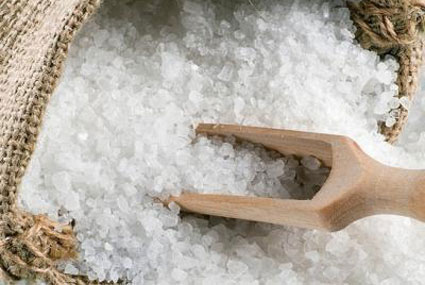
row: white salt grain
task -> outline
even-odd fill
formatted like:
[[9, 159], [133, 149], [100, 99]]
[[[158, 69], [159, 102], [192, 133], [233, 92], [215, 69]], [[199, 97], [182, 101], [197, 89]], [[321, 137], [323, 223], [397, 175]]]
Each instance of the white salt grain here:
[[180, 269], [176, 268], [174, 270], [173, 268], [172, 274], [171, 272], [172, 278], [176, 281], [181, 282], [185, 280], [188, 276], [188, 274], [184, 271]]
[[269, 164], [266, 171], [270, 178], [276, 178], [282, 176], [284, 173], [284, 167], [285, 165], [283, 161], [282, 160], [278, 160]]
[[80, 200], [79, 194], [73, 191], [69, 191], [66, 195], [66, 199], [64, 201], [64, 207], [68, 210], [72, 211], [76, 211], [80, 209]]
[[180, 207], [174, 202], [172, 202], [168, 204], [168, 207], [173, 213], [178, 214], [180, 211]]
[[233, 74], [233, 68], [231, 64], [227, 63], [223, 66], [223, 67], [219, 74], [218, 73], [217, 78], [223, 81], [230, 81]]
[[313, 170], [317, 170], [320, 168], [321, 164], [321, 162], [316, 158], [312, 156], [306, 156], [301, 159], [301, 164], [308, 169]]
[[235, 114], [237, 117], [240, 116], [241, 113], [245, 106], [245, 102], [243, 98], [239, 97], [236, 97], [234, 101], [234, 110]]
[[79, 270], [71, 264], [67, 263], [69, 264], [66, 264], [64, 271], [65, 273], [69, 274], [74, 275], [78, 274]]
[[131, 259], [127, 257], [126, 256], [123, 260], [123, 264], [124, 268], [131, 269], [133, 265], [133, 263]]
[[105, 250], [110, 251], [114, 250], [113, 249], [113, 246], [110, 244], [106, 242], [104, 245]]
[[396, 119], [394, 117], [390, 116], [389, 115], [385, 121], [385, 126], [390, 128], [391, 127], [396, 123]]
[[388, 104], [391, 109], [395, 109], [399, 107], [400, 105], [400, 100], [398, 98], [394, 97], [388, 102]]
[[410, 102], [411, 103], [408, 97], [406, 96], [404, 96], [400, 98], [399, 101], [400, 103], [403, 107], [404, 108], [407, 110], [409, 110], [410, 106]]
[[243, 274], [248, 270], [248, 266], [245, 264], [239, 261], [233, 260], [229, 260], [227, 263], [227, 267], [230, 273], [230, 274], [234, 275], [239, 276]]

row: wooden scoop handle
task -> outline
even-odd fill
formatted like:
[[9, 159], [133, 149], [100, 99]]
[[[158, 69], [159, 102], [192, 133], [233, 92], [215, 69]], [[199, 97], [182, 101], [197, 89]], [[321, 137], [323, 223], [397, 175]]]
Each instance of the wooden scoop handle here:
[[370, 175], [369, 179], [366, 179], [365, 185], [360, 185], [362, 193], [366, 199], [365, 204], [366, 210], [371, 214], [397, 214], [406, 216], [425, 221], [425, 170], [411, 170], [391, 167], [376, 163], [376, 165], [369, 167], [368, 171]]

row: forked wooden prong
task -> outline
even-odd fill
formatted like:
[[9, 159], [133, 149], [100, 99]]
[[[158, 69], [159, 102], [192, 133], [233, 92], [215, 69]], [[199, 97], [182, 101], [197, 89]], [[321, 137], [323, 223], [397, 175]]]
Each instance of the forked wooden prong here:
[[209, 135], [234, 136], [240, 139], [260, 144], [284, 154], [313, 155], [319, 158], [332, 168], [330, 175], [321, 189], [311, 200], [291, 200], [223, 195], [198, 194], [184, 193], [178, 197], [171, 197], [166, 203], [173, 201], [180, 205], [183, 210], [204, 214], [309, 228], [323, 229], [330, 231], [341, 229], [357, 219], [376, 214], [395, 214], [407, 216], [425, 221], [425, 170], [410, 170], [386, 166], [374, 160], [364, 153], [354, 141], [342, 136], [232, 125], [206, 124], [199, 124], [197, 132]]
[[165, 203], [175, 202], [185, 211], [223, 217], [232, 218], [283, 225], [288, 225], [313, 229], [322, 229], [333, 230], [331, 224], [327, 224], [327, 221], [322, 218], [311, 200], [295, 200], [266, 198], [225, 195], [184, 193], [180, 196], [172, 197]]
[[224, 136], [233, 136], [239, 139], [263, 145], [267, 148], [275, 150], [285, 155], [296, 155], [300, 156], [313, 155], [323, 161], [326, 166], [332, 166], [332, 155], [331, 142], [340, 137], [337, 136], [296, 131], [244, 126], [220, 124], [199, 124], [196, 129], [197, 134], [215, 135]]

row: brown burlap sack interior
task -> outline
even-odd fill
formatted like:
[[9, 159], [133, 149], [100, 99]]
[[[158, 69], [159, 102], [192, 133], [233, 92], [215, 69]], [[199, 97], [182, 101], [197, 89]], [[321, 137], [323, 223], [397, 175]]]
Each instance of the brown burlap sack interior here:
[[[17, 202], [18, 188], [34, 149], [46, 106], [59, 80], [69, 45], [75, 33], [100, 4], [100, 0], [1, 0], [0, 5], [0, 279], [6, 282], [15, 280], [40, 278], [51, 284], [88, 284], [88, 280], [83, 277], [66, 275], [56, 269], [55, 264], [58, 260], [76, 257], [75, 240], [71, 226], [58, 224], [43, 216], [35, 216], [18, 209]], [[359, 3], [349, 5], [353, 20], [358, 28], [356, 36], [363, 47], [371, 49], [382, 55], [391, 54], [399, 60], [400, 66], [397, 82], [399, 86], [399, 97], [406, 96], [412, 98], [417, 88], [418, 72], [422, 57], [422, 38], [424, 14], [422, 1], [398, 0], [366, 0]], [[389, 129], [381, 122], [380, 127], [387, 140], [391, 142], [395, 141], [407, 118], [407, 109], [400, 107], [392, 111], [399, 121]]]
[[34, 216], [17, 209], [17, 190], [34, 149], [45, 108], [61, 74], [69, 43], [84, 21], [95, 11], [99, 4], [99, 0], [2, 0], [0, 5], [0, 200], [0, 278], [5, 281], [10, 280], [41, 278], [52, 284], [85, 284], [84, 279], [65, 275], [55, 269], [55, 260], [75, 257], [75, 239], [70, 227], [57, 224], [42, 216]]

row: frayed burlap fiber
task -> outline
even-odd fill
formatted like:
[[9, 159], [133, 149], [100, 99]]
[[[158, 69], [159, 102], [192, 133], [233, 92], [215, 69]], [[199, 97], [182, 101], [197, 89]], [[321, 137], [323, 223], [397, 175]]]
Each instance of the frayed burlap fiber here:
[[[407, 97], [409, 104], [415, 95], [418, 85], [419, 70], [422, 63], [424, 40], [423, 36], [425, 27], [425, 0], [369, 0], [358, 2], [349, 2], [348, 6], [351, 12], [351, 17], [357, 28], [356, 38], [364, 48], [376, 51], [380, 56], [390, 55], [394, 56], [398, 61], [400, 66], [398, 72], [397, 79], [398, 91], [397, 98]], [[388, 126], [383, 122], [379, 122], [379, 127], [380, 131], [388, 142], [392, 143], [396, 141], [407, 121], [408, 110], [408, 106], [401, 105], [391, 111], [391, 116], [397, 120], [393, 126]]]
[[45, 108], [61, 74], [70, 41], [83, 22], [99, 5], [99, 0], [1, 0], [0, 5], [0, 275], [3, 282], [10, 282], [21, 279], [42, 279], [51, 284], [85, 284], [84, 278], [68, 276], [58, 271], [55, 266], [55, 261], [76, 256], [75, 247], [75, 239], [70, 226], [56, 223], [43, 216], [34, 216], [17, 208], [17, 190], [34, 149]]

